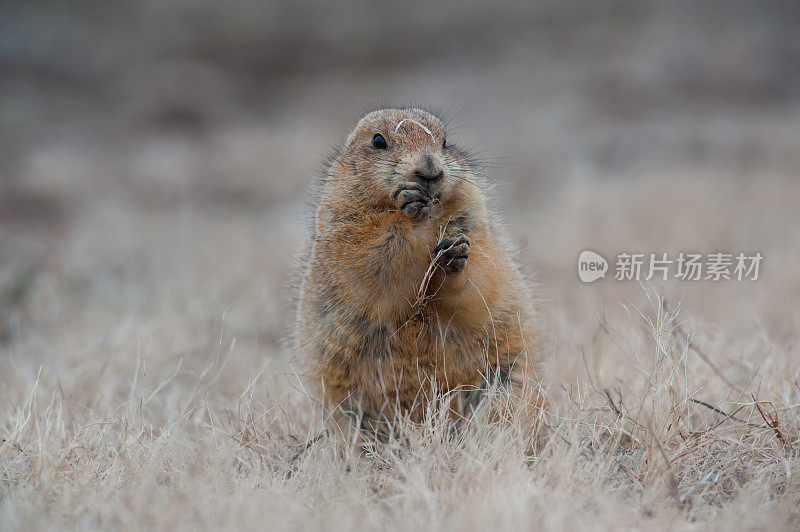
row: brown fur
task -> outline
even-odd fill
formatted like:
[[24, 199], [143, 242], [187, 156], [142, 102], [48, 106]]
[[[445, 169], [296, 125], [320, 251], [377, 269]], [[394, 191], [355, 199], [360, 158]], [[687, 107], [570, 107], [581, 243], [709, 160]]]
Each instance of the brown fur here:
[[[315, 186], [310, 233], [301, 267], [301, 281], [296, 328], [297, 347], [306, 364], [308, 380], [337, 426], [346, 432], [353, 426], [384, 434], [399, 413], [420, 420], [432, 392], [449, 394], [451, 411], [457, 419], [476, 407], [488, 388], [502, 389], [518, 396], [526, 379], [533, 379], [534, 316], [531, 293], [513, 258], [511, 248], [487, 203], [488, 182], [460, 149], [445, 144], [445, 129], [440, 119], [420, 109], [383, 109], [364, 116]], [[388, 149], [373, 148], [373, 136], [379, 133], [386, 138]], [[415, 173], [431, 176], [442, 170], [444, 176], [432, 182]]]

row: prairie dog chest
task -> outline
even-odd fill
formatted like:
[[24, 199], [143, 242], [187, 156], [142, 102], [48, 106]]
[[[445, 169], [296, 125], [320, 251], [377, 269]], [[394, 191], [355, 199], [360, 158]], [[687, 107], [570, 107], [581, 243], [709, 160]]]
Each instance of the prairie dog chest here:
[[462, 373], [469, 373], [469, 379], [473, 378], [472, 372], [480, 366], [485, 356], [485, 345], [473, 332], [452, 326], [443, 325], [440, 327], [413, 319], [398, 328], [379, 327], [364, 337], [355, 355], [359, 359], [356, 364], [359, 369], [354, 376], [359, 381], [377, 378], [385, 379], [387, 375], [416, 375], [440, 379], [444, 377], [453, 378]]

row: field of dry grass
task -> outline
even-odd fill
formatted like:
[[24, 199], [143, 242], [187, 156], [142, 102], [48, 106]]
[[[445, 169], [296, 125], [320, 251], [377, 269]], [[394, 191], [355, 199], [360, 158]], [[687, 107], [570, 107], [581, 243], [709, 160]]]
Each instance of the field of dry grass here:
[[[292, 462], [297, 446], [315, 434], [319, 424], [294, 375], [290, 354], [281, 344], [287, 310], [280, 295], [297, 237], [290, 229], [271, 231], [278, 218], [300, 219], [299, 209], [230, 218], [190, 207], [176, 214], [139, 210], [113, 202], [78, 216], [54, 246], [55, 257], [15, 285], [20, 299], [3, 319], [11, 340], [3, 346], [0, 520], [3, 528], [114, 527], [383, 527], [510, 528], [516, 526], [601, 528], [711, 526], [718, 528], [795, 528], [800, 520], [800, 352], [798, 348], [798, 283], [793, 269], [777, 267], [799, 261], [797, 219], [789, 204], [800, 196], [800, 185], [789, 182], [764, 188], [722, 181], [699, 192], [721, 199], [718, 204], [684, 202], [682, 189], [656, 181], [645, 186], [574, 184], [575, 190], [530, 220], [512, 215], [510, 224], [545, 279], [546, 384], [552, 401], [551, 437], [534, 457], [525, 456], [526, 427], [499, 428], [477, 421], [465, 435], [450, 436], [435, 414], [424, 427], [407, 427], [408, 444], [395, 443], [361, 456], [352, 450], [344, 457], [324, 439]], [[634, 283], [609, 280], [581, 286], [574, 272], [575, 253], [585, 242], [573, 236], [604, 214], [604, 231], [591, 242], [597, 249], [612, 249], [616, 242], [635, 242], [641, 224], [669, 225], [675, 242], [698, 247], [691, 234], [728, 230], [723, 205], [760, 210], [759, 227], [744, 222], [725, 245], [761, 251], [767, 257], [762, 279], [751, 283], [675, 283], [644, 290]], [[712, 404], [738, 419], [731, 419], [691, 400]], [[682, 221], [703, 218], [701, 227]]]
[[[219, 18], [211, 4], [166, 41], [143, 41], [123, 69], [113, 45], [124, 24], [60, 50], [64, 60], [51, 69], [47, 53], [32, 43], [21, 60], [1, 62], [0, 145], [0, 439], [0, 529], [260, 529], [800, 529], [800, 99], [795, 9], [768, 15], [741, 6], [726, 12], [630, 6], [582, 14], [550, 3], [529, 14], [521, 4], [484, 16], [471, 4], [455, 22], [443, 10], [420, 22], [398, 12], [394, 24], [427, 24], [426, 30], [476, 33], [477, 44], [432, 49], [415, 45], [378, 60], [356, 43], [324, 32], [323, 16], [298, 37], [289, 27], [251, 25], [261, 12]], [[522, 423], [499, 427], [476, 418], [461, 434], [450, 433], [437, 411], [421, 426], [405, 426], [398, 440], [360, 452], [325, 438], [297, 453], [319, 430], [320, 420], [299, 384], [288, 339], [293, 312], [286, 292], [303, 228], [303, 190], [328, 148], [347, 134], [367, 100], [461, 107], [451, 139], [479, 151], [496, 183], [496, 201], [541, 297], [543, 380], [551, 404], [548, 435], [534, 454], [526, 454], [529, 432]], [[612, 258], [620, 252], [760, 252], [764, 257], [758, 281], [658, 281], [646, 286], [609, 277], [589, 285], [578, 281], [576, 260], [585, 248]], [[182, 13], [179, 3], [163, 2], [126, 16], [167, 26]], [[295, 64], [286, 66], [267, 50], [299, 49]], [[328, 45], [343, 60], [330, 64], [312, 51]], [[97, 62], [81, 61], [84, 46], [102, 49]], [[20, 8], [13, 19], [24, 30], [33, 18]]]

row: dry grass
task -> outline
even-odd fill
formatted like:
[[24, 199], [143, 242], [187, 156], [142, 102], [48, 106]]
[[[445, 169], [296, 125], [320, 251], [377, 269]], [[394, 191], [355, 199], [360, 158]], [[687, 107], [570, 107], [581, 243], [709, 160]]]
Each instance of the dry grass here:
[[[572, 191], [539, 212], [540, 217], [558, 217], [559, 224], [527, 223], [522, 215], [509, 213], [510, 224], [545, 280], [546, 385], [552, 404], [550, 436], [532, 457], [526, 454], [530, 432], [525, 424], [497, 427], [477, 418], [459, 435], [448, 430], [443, 412], [432, 411], [423, 426], [404, 426], [396, 440], [362, 454], [323, 438], [301, 452], [320, 425], [295, 376], [288, 351], [281, 343], [287, 311], [281, 295], [299, 229], [300, 210], [218, 215], [189, 205], [177, 212], [145, 210], [111, 200], [106, 207], [78, 216], [57, 250], [5, 308], [4, 323], [9, 324], [0, 374], [0, 527], [5, 528], [170, 528], [174, 527], [277, 528], [588, 528], [797, 528], [800, 518], [800, 389], [798, 382], [797, 279], [776, 265], [797, 259], [798, 250], [782, 246], [798, 229], [777, 230], [791, 211], [780, 208], [780, 200], [798, 193], [796, 182], [775, 180], [765, 188], [722, 179], [691, 189], [722, 201], [686, 205], [680, 179], [665, 179], [637, 186], [580, 180], [564, 188]], [[657, 289], [607, 279], [589, 287], [577, 282], [573, 264], [582, 246], [605, 250], [637, 240], [637, 211], [643, 208], [645, 219], [667, 223], [677, 204], [698, 224], [668, 223], [670, 237], [653, 228], [654, 245], [697, 244], [691, 234], [714, 234], [718, 217], [700, 214], [724, 205], [779, 206], [758, 230], [737, 232], [727, 243], [733, 249], [759, 249], [772, 264], [755, 283], [665, 283]], [[583, 229], [594, 227], [598, 210], [604, 213], [607, 231], [586, 242]], [[702, 319], [691, 319], [693, 304]]]

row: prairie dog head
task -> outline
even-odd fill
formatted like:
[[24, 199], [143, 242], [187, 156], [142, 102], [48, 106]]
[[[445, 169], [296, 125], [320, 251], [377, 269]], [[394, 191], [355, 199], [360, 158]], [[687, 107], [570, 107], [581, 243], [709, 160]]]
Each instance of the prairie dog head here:
[[424, 110], [413, 109], [384, 109], [372, 112], [362, 118], [347, 139], [341, 153], [333, 165], [335, 177], [347, 183], [336, 183], [337, 188], [343, 186], [357, 190], [360, 204], [380, 206], [388, 204], [392, 193], [399, 183], [410, 182], [417, 183], [428, 191], [435, 201], [445, 207], [474, 202], [478, 192], [476, 182], [479, 178], [458, 149], [448, 144], [444, 125], [440, 119]]

